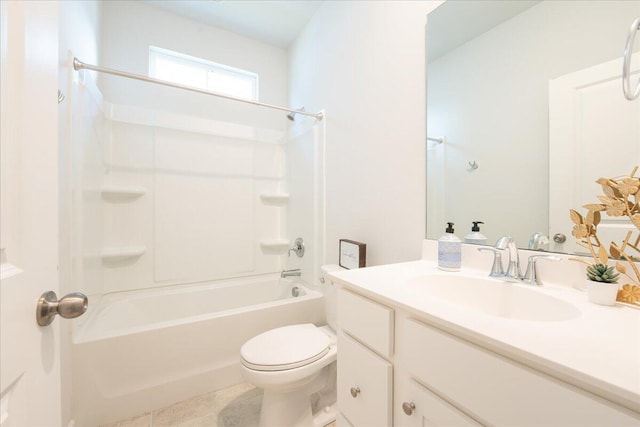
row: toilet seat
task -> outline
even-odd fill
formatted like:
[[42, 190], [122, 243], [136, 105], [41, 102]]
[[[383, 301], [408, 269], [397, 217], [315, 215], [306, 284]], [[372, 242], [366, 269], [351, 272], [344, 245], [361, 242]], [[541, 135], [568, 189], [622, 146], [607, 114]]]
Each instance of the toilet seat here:
[[261, 371], [282, 371], [301, 367], [317, 361], [326, 355], [330, 349], [330, 337], [311, 323], [287, 326], [267, 331], [251, 339], [244, 344], [241, 349], [242, 364], [250, 369]]

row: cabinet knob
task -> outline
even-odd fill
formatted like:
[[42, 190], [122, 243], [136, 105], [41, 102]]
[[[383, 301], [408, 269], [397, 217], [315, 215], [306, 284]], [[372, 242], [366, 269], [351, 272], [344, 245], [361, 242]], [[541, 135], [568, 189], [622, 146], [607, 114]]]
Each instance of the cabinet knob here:
[[353, 398], [356, 398], [360, 392], [360, 391], [359, 387], [351, 387], [350, 390], [350, 392]]
[[412, 415], [412, 414], [415, 409], [415, 404], [412, 402], [403, 402], [402, 407], [403, 410], [406, 415]]

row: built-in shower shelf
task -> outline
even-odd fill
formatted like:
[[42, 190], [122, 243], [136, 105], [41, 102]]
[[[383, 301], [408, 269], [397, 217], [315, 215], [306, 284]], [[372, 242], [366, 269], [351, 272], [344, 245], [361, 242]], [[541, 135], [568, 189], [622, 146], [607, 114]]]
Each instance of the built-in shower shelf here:
[[287, 252], [290, 246], [290, 241], [286, 239], [269, 239], [267, 240], [261, 240], [260, 243], [261, 248], [264, 253], [273, 254], [282, 254]]
[[282, 206], [286, 205], [289, 201], [290, 197], [289, 193], [261, 193], [260, 197], [262, 201], [265, 205], [269, 205]]
[[107, 262], [115, 262], [127, 260], [131, 260], [137, 258], [141, 256], [146, 252], [147, 248], [144, 246], [129, 246], [127, 247], [114, 247], [104, 248], [101, 253], [101, 257], [102, 261]]
[[136, 199], [140, 197], [146, 193], [146, 189], [144, 187], [132, 186], [105, 186], [101, 189], [101, 193], [104, 200], [116, 202], [121, 201], [127, 201]]

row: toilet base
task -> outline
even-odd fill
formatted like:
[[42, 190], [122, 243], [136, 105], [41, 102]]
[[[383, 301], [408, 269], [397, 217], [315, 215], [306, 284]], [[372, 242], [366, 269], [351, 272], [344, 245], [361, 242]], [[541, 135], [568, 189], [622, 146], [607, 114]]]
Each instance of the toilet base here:
[[269, 390], [265, 390], [261, 410], [259, 427], [280, 427], [284, 426], [299, 427], [314, 427], [309, 395], [300, 390], [283, 393]]
[[312, 413], [312, 395], [323, 390], [326, 386], [335, 387], [334, 381], [329, 381], [328, 375], [335, 375], [335, 362], [325, 367], [315, 375], [307, 379], [307, 383], [303, 385], [299, 383], [294, 387], [285, 387], [265, 388], [262, 403], [259, 427], [323, 427], [335, 419], [335, 399], [331, 405], [316, 409], [316, 414]]
[[304, 393], [298, 392], [284, 393], [276, 393], [265, 391], [260, 416], [259, 427], [280, 427], [284, 426], [297, 427], [323, 427], [335, 421], [336, 417], [336, 403], [318, 410], [316, 414], [312, 414], [309, 396]]

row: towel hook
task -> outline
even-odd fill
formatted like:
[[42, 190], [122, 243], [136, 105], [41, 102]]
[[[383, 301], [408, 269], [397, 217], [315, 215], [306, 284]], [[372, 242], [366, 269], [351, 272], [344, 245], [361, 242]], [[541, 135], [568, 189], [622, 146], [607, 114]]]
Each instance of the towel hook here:
[[631, 78], [630, 74], [631, 64], [631, 59], [633, 48], [633, 43], [637, 32], [640, 28], [640, 17], [638, 17], [632, 23], [625, 47], [623, 58], [623, 76], [622, 74], [623, 91], [625, 98], [629, 100], [634, 100], [640, 96], [640, 79], [638, 82], [634, 90], [631, 89]]
[[471, 171], [472, 170], [477, 170], [479, 166], [477, 162], [475, 160], [472, 162], [468, 162]]

